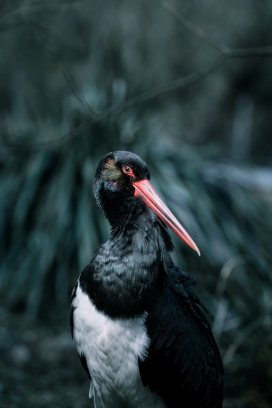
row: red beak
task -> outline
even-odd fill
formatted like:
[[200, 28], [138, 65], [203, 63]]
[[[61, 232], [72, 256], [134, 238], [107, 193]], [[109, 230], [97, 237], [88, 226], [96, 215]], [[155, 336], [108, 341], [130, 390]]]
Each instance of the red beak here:
[[200, 251], [195, 243], [186, 231], [172, 213], [163, 202], [158, 195], [148, 180], [146, 179], [132, 183], [135, 189], [134, 195], [140, 197], [168, 227], [181, 239], [189, 246], [193, 249], [200, 255]]

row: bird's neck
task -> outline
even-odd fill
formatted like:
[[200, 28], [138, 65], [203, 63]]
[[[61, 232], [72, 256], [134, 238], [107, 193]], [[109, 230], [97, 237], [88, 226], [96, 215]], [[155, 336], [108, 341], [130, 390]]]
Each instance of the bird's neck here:
[[111, 223], [112, 231], [111, 238], [104, 244], [100, 246], [95, 257], [81, 275], [81, 286], [89, 296], [97, 308], [112, 318], [124, 318], [136, 316], [144, 312], [157, 293], [165, 269], [171, 261], [161, 224], [153, 213], [145, 205], [140, 199], [136, 198], [127, 201], [114, 209], [116, 220], [111, 217], [107, 217]]
[[143, 212], [145, 204], [139, 200], [139, 198], [133, 196], [131, 197], [126, 197], [118, 192], [113, 192], [110, 194], [106, 194], [101, 201], [103, 204], [100, 206], [105, 216], [108, 220], [110, 224], [112, 230], [113, 236], [121, 232], [125, 232], [127, 228], [132, 220], [139, 212]]

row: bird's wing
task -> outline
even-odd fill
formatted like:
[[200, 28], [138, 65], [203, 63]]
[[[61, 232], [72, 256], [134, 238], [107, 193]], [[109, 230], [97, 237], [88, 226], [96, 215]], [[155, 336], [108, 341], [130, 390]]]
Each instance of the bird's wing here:
[[[75, 307], [73, 303], [74, 299], [75, 299], [78, 285], [78, 283], [77, 283], [72, 292], [71, 297], [70, 317], [70, 325], [71, 335], [73, 339], [74, 333], [74, 313]], [[78, 353], [82, 367], [83, 367], [87, 374], [89, 379], [91, 380], [91, 377], [84, 354], [80, 354]]]
[[223, 368], [219, 351], [212, 334], [208, 321], [199, 307], [200, 301], [190, 288], [196, 281], [188, 274], [181, 271], [179, 267], [174, 266], [165, 277], [161, 288], [161, 292], [149, 309], [146, 324], [148, 334], [151, 340], [148, 357], [144, 362], [139, 361], [140, 374], [144, 385], [149, 385], [150, 390], [158, 393], [170, 408], [221, 408], [223, 396]]

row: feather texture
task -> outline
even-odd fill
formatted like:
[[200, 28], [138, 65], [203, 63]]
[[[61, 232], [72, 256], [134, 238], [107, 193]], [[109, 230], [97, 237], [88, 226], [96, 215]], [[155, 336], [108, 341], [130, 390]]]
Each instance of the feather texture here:
[[161, 285], [159, 294], [148, 310], [146, 322], [147, 333], [151, 340], [147, 359], [139, 362], [140, 373], [144, 385], [148, 385], [152, 391], [156, 391], [164, 400], [169, 408], [181, 407], [186, 408], [222, 408], [223, 390], [223, 368], [220, 355], [212, 334], [209, 323], [199, 307], [200, 301], [189, 287], [195, 283], [191, 276], [183, 271], [178, 266], [170, 268]]

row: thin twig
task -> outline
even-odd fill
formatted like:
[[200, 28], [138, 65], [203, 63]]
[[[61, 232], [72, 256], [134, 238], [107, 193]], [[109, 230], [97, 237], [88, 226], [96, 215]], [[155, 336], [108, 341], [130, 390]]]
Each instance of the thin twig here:
[[195, 25], [190, 21], [188, 20], [170, 4], [166, 1], [156, 0], [164, 9], [181, 23], [185, 27], [214, 48], [224, 55], [229, 58], [249, 57], [262, 56], [272, 56], [272, 46], [264, 47], [257, 47], [232, 49], [223, 43], [216, 40], [199, 27]]
[[41, 4], [35, 5], [33, 4], [26, 6], [21, 5], [13, 10], [2, 14], [0, 17], [0, 22], [3, 20], [13, 16], [17, 14], [19, 9], [21, 13], [29, 15], [31, 14], [35, 14], [46, 11], [58, 11], [63, 12], [63, 10], [67, 8], [67, 4], [69, 6], [68, 11], [72, 10], [70, 11], [78, 10], [81, 5], [81, 1], [76, 3], [73, 0], [72, 5], [71, 2], [59, 4]]
[[269, 46], [265, 47], [255, 47], [247, 48], [229, 49], [229, 51], [225, 54], [227, 57], [234, 58], [255, 57], [260, 56], [264, 57], [265, 56], [272, 56], [272, 46]]
[[30, 28], [33, 33], [39, 38], [41, 39], [43, 43], [46, 48], [58, 61], [62, 72], [65, 79], [71, 90], [76, 97], [83, 106], [87, 108], [92, 119], [97, 119], [97, 114], [88, 103], [80, 94], [76, 88], [76, 86], [68, 72], [64, 62], [62, 59], [57, 46], [50, 41], [41, 31], [33, 22], [27, 22], [18, 9], [18, 15], [21, 21], [25, 24], [26, 28]]
[[55, 20], [49, 29], [50, 30], [52, 30], [56, 28], [65, 17], [71, 8], [74, 0], [70, 0], [65, 6], [63, 10], [62, 10], [60, 14]]
[[166, 94], [184, 87], [197, 81], [204, 78], [217, 68], [225, 61], [226, 57], [225, 55], [219, 55], [213, 62], [200, 69], [200, 70], [189, 75], [166, 84], [160, 86], [128, 100], [125, 102], [112, 107], [98, 114], [98, 119], [104, 119], [111, 115], [116, 114], [135, 107], [141, 104], [148, 102], [153, 99], [166, 95]]
[[58, 61], [62, 72], [65, 79], [71, 90], [76, 97], [83, 106], [86, 107], [92, 119], [96, 119], [97, 118], [97, 114], [96, 113], [89, 104], [86, 100], [79, 92], [76, 88], [76, 86], [72, 79], [62, 58], [58, 50], [55, 45], [48, 40], [42, 33], [37, 31], [36, 34], [43, 40], [46, 47], [54, 56]]
[[[60, 54], [58, 47], [44, 35], [41, 31], [45, 32], [53, 29], [55, 25], [55, 22], [51, 28], [42, 27], [38, 25], [33, 22], [26, 21], [24, 17], [21, 13], [19, 7], [16, 10], [18, 16], [20, 20], [25, 26], [27, 30], [33, 32], [41, 41], [42, 39], [43, 44], [50, 53], [55, 57], [59, 64], [63, 75], [72, 92], [83, 106], [87, 108], [88, 112], [93, 120], [97, 120], [97, 115], [96, 113], [82, 95], [78, 91], [75, 84], [72, 79]], [[61, 20], [66, 15], [70, 7], [72, 6], [73, 0], [70, 0], [66, 5], [65, 9], [61, 14]], [[64, 136], [60, 138], [61, 140]]]
[[84, 123], [74, 128], [69, 132], [65, 134], [59, 138], [55, 140], [47, 142], [33, 144], [33, 143], [30, 144], [13, 142], [8, 136], [8, 132], [2, 129], [2, 132], [0, 133], [0, 137], [3, 141], [5, 146], [8, 150], [17, 151], [35, 151], [43, 149], [50, 149], [55, 147], [62, 146], [73, 139], [83, 135], [83, 134], [89, 130], [93, 122], [90, 118], [87, 123]]
[[3, 31], [7, 31], [9, 30], [16, 29], [24, 23], [21, 22], [14, 22], [10, 23], [0, 24], [0, 32]]
[[180, 22], [184, 26], [189, 30], [195, 34], [216, 49], [222, 53], [225, 53], [229, 51], [229, 46], [228, 48], [225, 44], [221, 43], [214, 39], [205, 32], [200, 28], [188, 20], [171, 5], [168, 2], [164, 1], [156, 0], [165, 10]]

